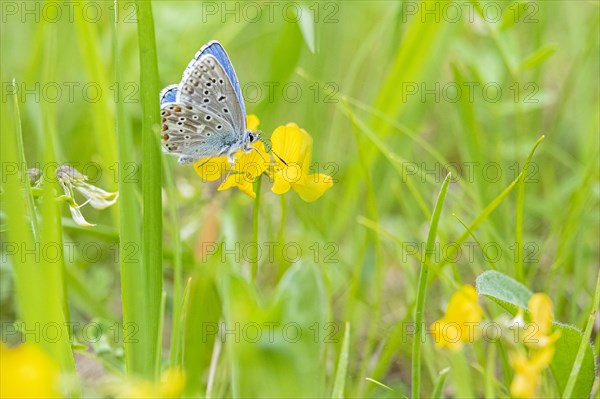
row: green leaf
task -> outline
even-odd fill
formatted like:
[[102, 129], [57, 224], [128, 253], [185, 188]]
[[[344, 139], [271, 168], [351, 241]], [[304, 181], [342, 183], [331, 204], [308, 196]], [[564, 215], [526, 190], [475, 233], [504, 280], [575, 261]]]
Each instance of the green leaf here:
[[[534, 18], [535, 10], [531, 10], [530, 6], [528, 1], [514, 1], [503, 10], [502, 19], [500, 23], [500, 30], [507, 30], [514, 26], [518, 22], [522, 20], [526, 21], [530, 21]], [[479, 8], [481, 14], [481, 9]]]
[[[526, 287], [510, 277], [495, 271], [488, 271], [481, 274], [476, 280], [477, 292], [489, 298], [514, 315], [519, 309], [528, 310], [528, 302], [533, 293]], [[554, 322], [555, 327], [561, 330], [561, 337], [555, 344], [555, 354], [550, 367], [562, 396], [570, 374], [576, 359], [577, 353], [583, 339], [582, 332], [574, 326]], [[586, 344], [585, 353], [573, 392], [571, 397], [589, 397], [595, 375], [594, 364], [594, 354], [592, 344]]]
[[446, 379], [447, 379], [448, 373], [450, 370], [449, 366], [439, 372], [437, 381], [436, 382], [432, 396], [433, 399], [437, 399], [442, 398], [442, 393]]
[[555, 53], [556, 49], [556, 45], [549, 45], [540, 48], [535, 51], [527, 57], [522, 61], [519, 67], [520, 70], [532, 69], [538, 66], [544, 62], [548, 58]]
[[271, 65], [271, 79], [275, 82], [285, 82], [293, 72], [300, 58], [302, 48], [301, 43], [302, 39], [300, 30], [297, 24], [285, 22], [283, 27], [279, 31], [277, 43], [273, 51]]
[[[569, 377], [577, 356], [577, 353], [582, 341], [582, 332], [574, 326], [555, 323], [561, 328], [561, 337], [555, 344], [555, 354], [550, 367], [557, 383], [560, 392], [563, 397]], [[591, 344], [587, 343], [585, 352], [579, 373], [574, 387], [572, 393], [569, 397], [574, 398], [589, 398], [594, 380], [595, 373], [594, 358], [595, 358], [593, 348]]]
[[301, 14], [298, 22], [303, 38], [309, 49], [314, 55], [316, 47], [315, 42], [315, 30], [314, 17], [312, 11], [308, 7], [304, 6], [300, 6]]
[[[185, 298], [181, 314], [181, 325], [183, 332], [181, 347], [186, 349], [182, 353], [183, 368], [187, 375], [194, 376], [202, 376], [209, 366], [216, 338], [219, 336], [219, 320], [221, 316], [221, 302], [217, 292], [214, 273], [217, 262], [210, 262], [199, 267], [188, 281]], [[190, 396], [197, 396], [201, 393], [202, 385], [202, 378], [186, 378], [186, 394]], [[214, 258], [220, 259], [220, 249]]]
[[[232, 397], [322, 397], [324, 393], [322, 376], [323, 352], [323, 344], [329, 337], [325, 318], [327, 306], [324, 286], [320, 274], [314, 265], [296, 263], [284, 276], [273, 297], [265, 306], [261, 306], [253, 289], [241, 275], [241, 271], [231, 270], [225, 273], [220, 289], [223, 303], [226, 337], [226, 352], [229, 357]], [[263, 376], [269, 376], [269, 380], [265, 381]]]
[[479, 294], [484, 295], [491, 299], [509, 311], [513, 315], [517, 313], [518, 308], [527, 309], [527, 305], [529, 298], [534, 294], [529, 289], [510, 277], [497, 271], [486, 271], [476, 278], [476, 287]]
[[346, 322], [345, 327], [344, 336], [338, 362], [334, 385], [332, 393], [332, 398], [344, 398], [344, 391], [345, 383], [347, 376], [347, 370], [349, 355], [348, 356], [349, 349], [349, 345], [350, 323]]
[[[563, 391], [563, 397], [573, 397], [573, 391], [580, 378], [582, 371], [590, 373], [591, 369], [582, 369], [581, 367], [587, 354], [587, 345], [586, 343], [590, 341], [592, 330], [595, 324], [596, 316], [600, 302], [600, 272], [597, 278], [595, 293], [592, 303], [592, 309], [588, 318], [588, 322], [585, 330], [583, 334], [583, 338], [579, 347], [577, 353], [569, 378]], [[594, 375], [592, 374], [591, 378], [594, 379]]]

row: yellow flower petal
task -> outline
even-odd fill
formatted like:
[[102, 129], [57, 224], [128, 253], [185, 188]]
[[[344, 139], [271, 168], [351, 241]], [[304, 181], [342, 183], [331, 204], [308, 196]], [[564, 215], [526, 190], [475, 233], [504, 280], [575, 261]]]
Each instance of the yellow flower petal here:
[[530, 358], [520, 352], [516, 352], [512, 353], [510, 359], [511, 365], [515, 372], [510, 389], [512, 396], [518, 398], [532, 398], [537, 397], [537, 389], [541, 376], [542, 371], [549, 366], [554, 354], [554, 348], [549, 346], [533, 352]]
[[481, 321], [483, 312], [478, 302], [477, 292], [476, 292], [475, 288], [469, 285], [465, 285], [451, 297], [447, 310], [445, 318], [454, 321], [477, 323]]
[[259, 118], [254, 114], [250, 114], [246, 116], [246, 121], [247, 129], [250, 130], [257, 130], [259, 126], [260, 122]]
[[59, 376], [59, 368], [46, 353], [35, 344], [26, 343], [13, 348], [8, 348], [4, 344], [0, 344], [0, 379], [2, 382], [0, 385], [0, 397], [5, 398], [58, 398], [60, 396], [57, 390], [57, 380]]
[[227, 157], [219, 157], [206, 160], [200, 160], [194, 166], [196, 173], [203, 179], [209, 181], [214, 181], [224, 177], [228, 176], [218, 189], [220, 191], [237, 186], [239, 189], [253, 198], [256, 196], [253, 190], [252, 185], [253, 181], [266, 170], [269, 164], [269, 156], [264, 147], [264, 143], [259, 141], [253, 144], [254, 149], [247, 153], [240, 150], [235, 154], [235, 163], [232, 167], [229, 163]]
[[185, 376], [180, 370], [174, 369], [169, 369], [162, 373], [160, 383], [144, 380], [137, 378], [131, 378], [126, 380], [121, 384], [116, 386], [117, 390], [114, 395], [119, 398], [125, 398], [129, 399], [134, 398], [139, 399], [162, 398], [180, 398], [185, 386]]
[[483, 312], [478, 302], [477, 293], [475, 289], [469, 285], [465, 285], [451, 297], [444, 317], [432, 324], [432, 328], [436, 346], [441, 347], [446, 347], [452, 350], [456, 350], [460, 349], [463, 343], [472, 343], [478, 336], [480, 332], [479, 324], [482, 320]]
[[536, 397], [536, 393], [537, 387], [539, 381], [539, 377], [535, 376], [531, 376], [527, 374], [515, 374], [511, 383], [510, 389], [512, 397], [519, 398], [532, 398]]
[[[294, 123], [288, 123], [287, 125], [276, 128], [271, 137], [272, 148], [275, 153], [289, 165], [296, 164], [300, 166], [300, 169], [307, 172], [310, 161], [312, 142], [312, 138], [305, 130], [300, 128]], [[276, 157], [276, 163], [282, 169], [286, 167], [284, 163]]]
[[287, 125], [278, 127], [273, 133], [271, 137], [273, 152], [279, 155], [275, 159], [275, 166], [276, 170], [273, 174], [274, 184], [271, 190], [277, 194], [285, 194], [291, 187], [305, 202], [311, 202], [317, 200], [333, 185], [333, 181], [330, 176], [323, 174], [308, 174], [311, 160], [313, 143], [312, 138], [305, 130], [300, 128], [294, 123], [288, 123]]
[[292, 185], [293, 190], [297, 192], [302, 199], [307, 202], [311, 202], [315, 201], [319, 198], [329, 189], [333, 186], [333, 181], [330, 176], [323, 174], [313, 174], [308, 176], [302, 181], [297, 184]]
[[230, 167], [227, 157], [223, 156], [221, 157], [212, 158], [206, 159], [202, 159], [198, 161], [194, 164], [194, 169], [201, 178], [206, 181], [215, 181], [221, 178], [221, 176], [229, 171]]
[[528, 303], [529, 310], [531, 314], [531, 322], [537, 326], [536, 336], [546, 336], [549, 332], [552, 326], [553, 316], [553, 306], [552, 301], [549, 296], [543, 293], [535, 293], [530, 299]]
[[222, 191], [234, 187], [236, 187], [243, 192], [253, 198], [256, 198], [256, 195], [253, 189], [253, 181], [247, 179], [247, 177], [242, 174], [236, 174], [230, 176], [218, 187], [218, 191]]
[[265, 151], [264, 142], [258, 141], [253, 144], [253, 146], [256, 150], [252, 150], [248, 153], [238, 152], [239, 157], [236, 161], [235, 170], [236, 170], [245, 174], [253, 179], [259, 176], [266, 170], [269, 165], [269, 154]]
[[160, 388], [160, 398], [179, 398], [181, 395], [185, 386], [185, 376], [180, 370], [174, 369], [168, 369], [163, 373], [161, 377]]
[[277, 171], [273, 176], [274, 183], [272, 187], [272, 191], [273, 193], [281, 195], [286, 193], [290, 190], [291, 186], [288, 180], [284, 176], [282, 171]]
[[440, 319], [430, 325], [430, 330], [433, 335], [435, 345], [439, 348], [446, 348], [453, 351], [457, 351], [462, 348], [463, 342], [461, 339], [462, 330], [458, 324], [454, 322], [449, 322], [444, 319]]

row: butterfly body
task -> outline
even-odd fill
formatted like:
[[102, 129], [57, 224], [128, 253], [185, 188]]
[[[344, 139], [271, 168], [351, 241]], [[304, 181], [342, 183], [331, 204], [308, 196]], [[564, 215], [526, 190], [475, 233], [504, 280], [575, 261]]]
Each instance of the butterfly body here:
[[179, 84], [168, 86], [160, 93], [163, 149], [168, 153], [179, 156], [180, 163], [193, 162], [202, 158], [227, 156], [230, 163], [234, 163], [234, 156], [239, 149], [247, 152], [252, 149], [251, 144], [260, 138], [259, 134], [246, 129], [246, 120], [245, 109], [238, 81], [230, 61], [220, 43], [213, 41], [201, 48], [186, 68]]

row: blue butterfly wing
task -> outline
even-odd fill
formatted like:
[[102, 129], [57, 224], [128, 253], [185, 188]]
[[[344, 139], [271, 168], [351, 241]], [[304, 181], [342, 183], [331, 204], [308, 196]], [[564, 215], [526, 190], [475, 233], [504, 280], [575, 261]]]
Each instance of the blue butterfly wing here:
[[173, 84], [168, 86], [161, 90], [160, 95], [160, 103], [161, 105], [165, 103], [176, 102], [177, 92], [178, 86], [177, 84]]
[[232, 64], [223, 46], [217, 40], [212, 40], [201, 48], [190, 62], [182, 75], [185, 77], [203, 55], [209, 54], [215, 57], [222, 66], [232, 84], [241, 107], [244, 116], [245, 118], [246, 112], [240, 86]]

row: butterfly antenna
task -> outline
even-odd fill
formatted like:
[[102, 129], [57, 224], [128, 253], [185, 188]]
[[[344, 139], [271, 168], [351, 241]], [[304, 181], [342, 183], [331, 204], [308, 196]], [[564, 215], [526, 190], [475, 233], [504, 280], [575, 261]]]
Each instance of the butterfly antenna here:
[[273, 154], [274, 156], [287, 166], [289, 166], [286, 161], [281, 158], [276, 152], [272, 150], [272, 146], [270, 143], [270, 141], [267, 141], [261, 137], [259, 140], [265, 145], [267, 153], [268, 152], [274, 153]]

